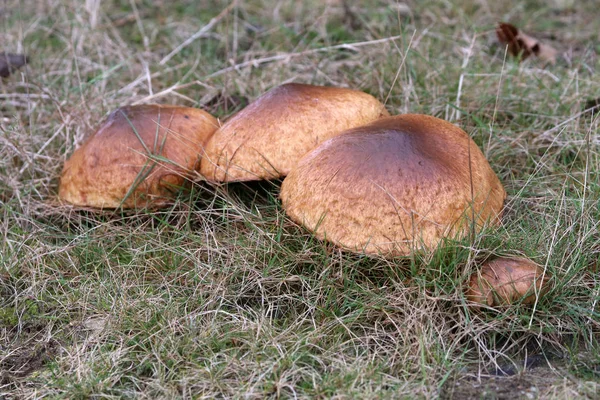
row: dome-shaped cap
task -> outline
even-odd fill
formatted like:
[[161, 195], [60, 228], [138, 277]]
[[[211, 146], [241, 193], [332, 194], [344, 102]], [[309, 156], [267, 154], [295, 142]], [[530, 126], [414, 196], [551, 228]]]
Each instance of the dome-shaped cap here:
[[347, 131], [327, 141], [304, 157], [282, 183], [281, 198], [284, 209], [291, 218], [314, 232], [316, 236], [353, 251], [391, 255], [406, 255], [419, 248], [434, 248], [443, 237], [461, 238], [468, 234], [474, 215], [477, 228], [488, 222], [498, 223], [506, 194], [503, 187], [479, 148], [465, 132], [449, 122], [427, 115], [402, 115], [381, 119], [364, 126]]
[[523, 304], [533, 304], [539, 296], [545, 294], [549, 288], [548, 283], [551, 275], [544, 272], [543, 268], [531, 260], [519, 257], [512, 258], [506, 257], [500, 257], [487, 262], [482, 265], [481, 270], [473, 274], [470, 278], [466, 296], [469, 301], [490, 306], [496, 306], [507, 305], [519, 302]]
[[184, 184], [191, 171], [197, 169], [204, 144], [218, 127], [218, 121], [205, 111], [192, 108], [158, 105], [139, 105], [120, 108], [110, 114], [97, 131], [66, 161], [62, 174], [59, 189], [59, 197], [64, 201], [80, 206], [107, 208], [157, 207], [168, 203], [176, 189]]
[[369, 94], [351, 89], [295, 84], [286, 84], [276, 88], [261, 96], [226, 122], [212, 137], [207, 144], [201, 163], [201, 174], [211, 181], [223, 182], [256, 180], [281, 178], [289, 173], [303, 156], [323, 141], [332, 137], [347, 129], [366, 124], [380, 117], [389, 115], [382, 103]]

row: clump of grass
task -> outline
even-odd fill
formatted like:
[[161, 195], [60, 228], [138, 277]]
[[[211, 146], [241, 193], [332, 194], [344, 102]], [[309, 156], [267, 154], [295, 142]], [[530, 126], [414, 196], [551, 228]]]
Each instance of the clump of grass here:
[[[492, 2], [408, 2], [410, 14], [403, 14], [395, 2], [281, 2], [257, 1], [236, 3], [205, 33], [161, 64], [165, 57], [230, 5], [227, 1], [166, 3], [49, 1], [42, 4], [8, 0], [0, 9], [6, 51], [24, 51], [32, 58], [29, 67], [0, 83], [0, 306], [0, 393], [9, 397], [243, 397], [439, 397], [457, 378], [483, 379], [500, 365], [517, 364], [526, 353], [553, 354], [556, 371], [568, 371], [576, 378], [539, 383], [539, 396], [587, 395], [597, 380], [599, 317], [598, 255], [600, 251], [598, 118], [580, 111], [587, 100], [599, 96], [597, 31], [594, 1], [579, 1], [573, 11], [554, 11], [545, 2], [513, 2], [511, 9]], [[432, 254], [394, 260], [348, 254], [316, 239], [287, 219], [278, 202], [278, 183], [240, 184], [218, 187], [198, 182], [165, 211], [135, 213], [81, 210], [56, 204], [56, 189], [63, 162], [107, 112], [125, 104], [155, 102], [201, 107], [224, 119], [268, 89], [288, 81], [353, 87], [385, 100], [391, 113], [421, 112], [452, 120], [467, 130], [484, 151], [509, 193], [503, 225], [464, 242], [450, 242]], [[533, 308], [522, 307], [474, 312], [462, 295], [469, 276], [485, 258], [518, 253], [533, 258], [552, 274], [553, 290]], [[533, 32], [552, 32], [565, 56], [556, 66], [544, 69], [532, 62], [516, 64], [490, 38], [495, 22], [509, 19]], [[36, 358], [36, 369], [23, 369]]]

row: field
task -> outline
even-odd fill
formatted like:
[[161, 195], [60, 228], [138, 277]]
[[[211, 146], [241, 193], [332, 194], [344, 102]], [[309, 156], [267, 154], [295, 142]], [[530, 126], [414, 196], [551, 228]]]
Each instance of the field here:
[[[600, 233], [600, 118], [585, 107], [600, 96], [600, 14], [596, 0], [513, 1], [466, 0], [454, 1], [287, 1], [43, 0], [5, 0], [0, 3], [1, 51], [28, 54], [29, 64], [0, 83], [0, 397], [17, 399], [50, 398], [510, 398], [598, 398], [600, 394]], [[127, 104], [160, 103], [199, 107], [224, 120], [264, 92], [287, 81], [365, 90], [386, 104], [390, 114], [425, 113], [451, 121], [465, 130], [478, 144], [509, 193], [502, 224], [461, 242], [449, 241], [434, 252], [393, 259], [352, 254], [317, 239], [285, 216], [278, 198], [280, 181], [212, 186], [199, 177], [170, 207], [159, 211], [101, 211], [71, 207], [58, 201], [57, 190], [63, 163], [110, 111]], [[552, 277], [550, 292], [532, 308], [523, 305], [478, 311], [469, 306], [464, 295], [469, 277], [485, 259], [502, 255], [528, 256], [544, 267]], [[519, 63], [497, 41], [493, 30], [504, 20], [559, 50], [556, 64], [546, 64], [533, 56]]]

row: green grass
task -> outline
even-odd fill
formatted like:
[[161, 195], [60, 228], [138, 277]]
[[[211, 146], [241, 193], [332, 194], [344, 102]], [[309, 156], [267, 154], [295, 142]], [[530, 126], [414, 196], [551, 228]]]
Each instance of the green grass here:
[[[519, 364], [526, 354], [554, 354], [544, 380], [536, 381], [540, 398], [593, 397], [599, 390], [600, 279], [598, 273], [600, 202], [599, 118], [581, 112], [586, 101], [600, 96], [597, 4], [591, 0], [577, 2], [573, 9], [560, 10], [543, 1], [409, 1], [406, 15], [394, 1], [353, 2], [348, 13], [339, 1], [240, 1], [212, 29], [161, 65], [161, 60], [228, 6], [229, 2], [152, 2], [106, 1], [96, 10], [79, 1], [54, 0], [41, 3], [9, 0], [0, 5], [3, 51], [25, 51], [31, 64], [0, 84], [0, 397], [17, 398], [212, 398], [216, 397], [347, 398], [435, 398], [448, 395], [450, 387], [484, 381], [500, 362]], [[483, 232], [471, 241], [451, 242], [431, 254], [389, 260], [346, 253], [316, 239], [286, 217], [278, 202], [279, 182], [215, 187], [198, 182], [165, 211], [140, 213], [79, 210], [57, 203], [58, 180], [64, 162], [108, 112], [126, 104], [152, 102], [200, 107], [224, 119], [267, 90], [288, 81], [356, 88], [385, 101], [390, 113], [422, 112], [452, 121], [464, 128], [482, 149], [509, 193], [502, 226]], [[471, 273], [485, 260], [496, 255], [525, 255], [546, 266], [552, 275], [552, 290], [533, 308], [522, 306], [477, 312], [468, 306], [463, 293]], [[504, 59], [504, 49], [494, 41], [493, 30], [498, 21], [509, 21], [559, 49], [562, 55], [555, 66]], [[398, 39], [343, 49], [330, 47], [346, 43], [373, 41], [399, 35]], [[281, 54], [279, 61], [260, 61]]]

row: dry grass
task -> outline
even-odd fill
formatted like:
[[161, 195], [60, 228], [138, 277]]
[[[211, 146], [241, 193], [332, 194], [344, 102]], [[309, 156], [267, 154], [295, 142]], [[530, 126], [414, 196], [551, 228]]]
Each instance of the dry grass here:
[[[455, 383], [483, 385], [498, 366], [515, 365], [520, 372], [525, 354], [545, 354], [552, 367], [534, 385], [541, 399], [598, 396], [600, 280], [598, 276], [600, 174], [598, 117], [581, 111], [587, 100], [600, 96], [600, 22], [594, 0], [578, 1], [572, 10], [558, 10], [543, 1], [410, 1], [407, 8], [391, 0], [353, 2], [349, 9], [339, 1], [281, 1], [195, 2], [67, 0], [6, 0], [0, 4], [3, 51], [26, 51], [31, 65], [0, 84], [0, 395], [11, 398], [170, 397], [428, 398], [464, 396]], [[200, 182], [168, 209], [157, 213], [91, 212], [57, 204], [56, 191], [63, 162], [107, 113], [125, 104], [155, 102], [201, 107], [223, 119], [271, 87], [290, 81], [357, 88], [386, 101], [390, 113], [420, 112], [457, 122], [479, 143], [510, 194], [502, 227], [483, 233], [471, 242], [451, 243], [433, 254], [394, 260], [350, 255], [316, 240], [285, 217], [277, 201], [278, 183], [210, 187]], [[501, 254], [527, 254], [553, 274], [553, 291], [533, 308], [515, 307], [478, 313], [468, 308], [463, 293], [469, 275], [482, 260]], [[531, 59], [521, 65], [505, 57], [491, 35], [497, 21], [508, 20], [556, 46], [562, 53], [557, 65], [544, 68]], [[503, 398], [491, 389], [486, 398]]]

